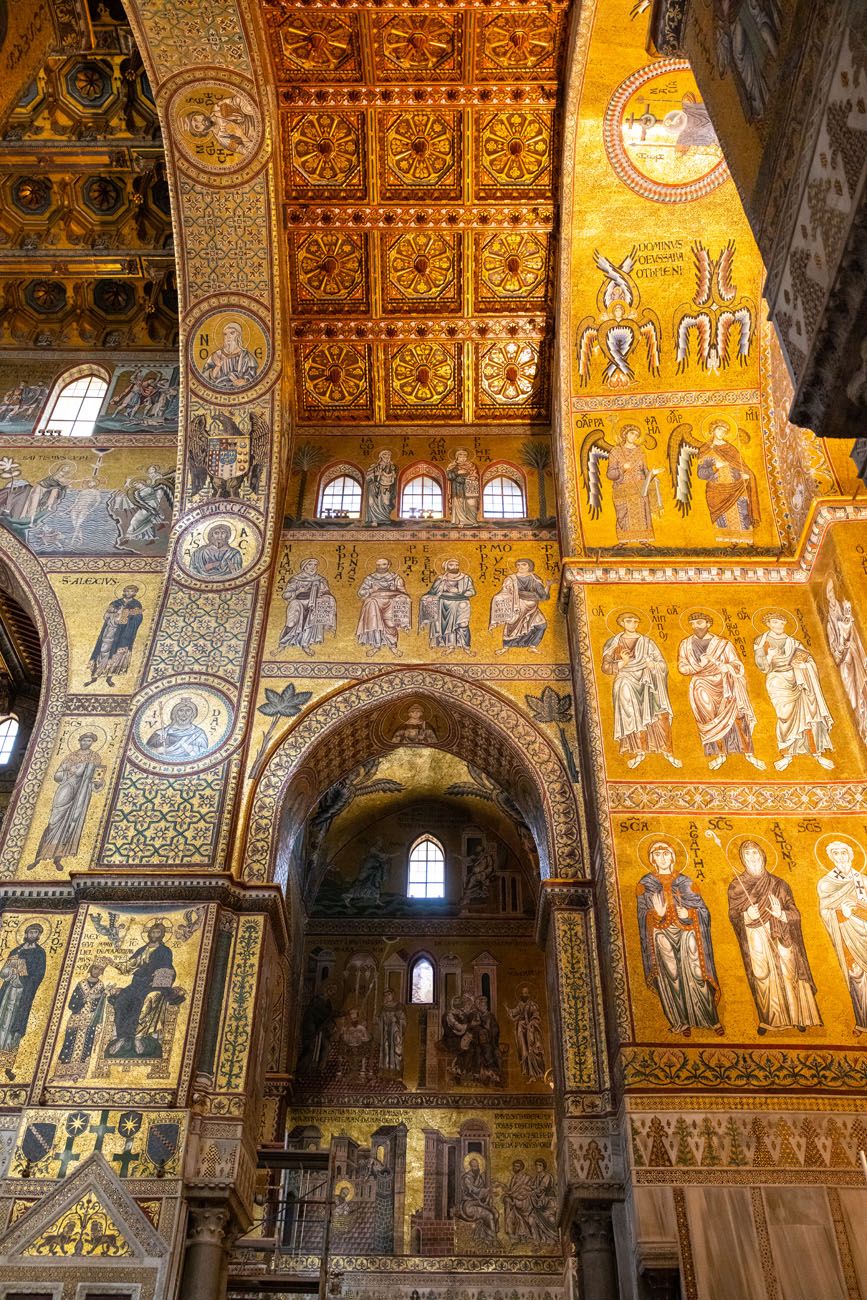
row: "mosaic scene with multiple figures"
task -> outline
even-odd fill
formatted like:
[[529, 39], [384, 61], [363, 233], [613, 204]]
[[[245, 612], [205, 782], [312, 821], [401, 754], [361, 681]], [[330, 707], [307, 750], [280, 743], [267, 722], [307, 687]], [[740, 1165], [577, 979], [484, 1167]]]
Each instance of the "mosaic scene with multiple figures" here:
[[0, 0], [0, 1300], [867, 1300], [867, 115], [867, 22], [853, 0]]

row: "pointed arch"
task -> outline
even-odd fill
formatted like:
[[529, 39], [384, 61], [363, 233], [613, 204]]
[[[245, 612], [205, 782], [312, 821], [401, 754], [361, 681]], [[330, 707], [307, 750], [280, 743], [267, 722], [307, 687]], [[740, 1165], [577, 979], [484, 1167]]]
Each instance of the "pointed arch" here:
[[281, 830], [301, 825], [324, 792], [364, 761], [391, 751], [395, 746], [381, 725], [386, 708], [403, 699], [430, 703], [449, 719], [447, 734], [439, 734], [432, 746], [452, 753], [486, 773], [503, 790], [529, 828], [536, 845], [541, 878], [575, 879], [583, 876], [584, 839], [575, 792], [558, 755], [546, 736], [505, 697], [475, 682], [433, 669], [400, 669], [347, 687], [310, 709], [271, 754], [254, 791], [240, 871], [248, 881], [276, 880], [288, 886], [286, 856], [280, 853]]

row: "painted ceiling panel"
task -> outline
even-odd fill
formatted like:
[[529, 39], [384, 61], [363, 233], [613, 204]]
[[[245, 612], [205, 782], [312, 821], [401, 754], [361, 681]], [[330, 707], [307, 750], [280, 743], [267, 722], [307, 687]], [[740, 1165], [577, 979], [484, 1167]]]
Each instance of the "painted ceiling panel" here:
[[301, 424], [432, 422], [454, 425], [541, 422], [549, 416], [552, 250], [558, 163], [557, 78], [561, 71], [567, 5], [483, 6], [369, 8], [354, 4], [314, 7], [277, 3], [266, 9], [282, 113], [285, 218], [294, 328], [298, 419]]

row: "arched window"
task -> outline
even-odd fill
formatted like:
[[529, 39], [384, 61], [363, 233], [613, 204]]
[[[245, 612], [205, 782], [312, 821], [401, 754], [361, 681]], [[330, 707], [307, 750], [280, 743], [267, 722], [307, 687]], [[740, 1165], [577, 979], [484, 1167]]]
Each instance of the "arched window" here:
[[345, 465], [337, 465], [329, 468], [322, 476], [320, 489], [319, 504], [317, 513], [319, 518], [359, 519], [361, 515], [362, 491], [362, 483], [360, 475], [350, 467]]
[[437, 479], [427, 473], [419, 473], [408, 479], [403, 486], [400, 513], [403, 519], [442, 519], [444, 501], [442, 485]]
[[14, 750], [19, 728], [18, 719], [12, 714], [0, 721], [0, 766], [8, 764]]
[[408, 865], [408, 896], [412, 898], [443, 898], [445, 893], [445, 868], [443, 848], [438, 841], [429, 836], [422, 836], [411, 848]]
[[36, 433], [75, 437], [85, 437], [91, 435], [108, 387], [106, 376], [93, 368], [80, 368], [75, 371], [66, 373], [57, 383], [37, 427]]
[[516, 478], [504, 473], [499, 473], [488, 479], [483, 488], [483, 518], [507, 520], [526, 518], [526, 500], [522, 485]]
[[412, 966], [410, 976], [410, 1002], [414, 1004], [430, 1004], [434, 1002], [435, 994], [435, 971], [432, 961], [426, 956], [422, 955], [417, 958]]

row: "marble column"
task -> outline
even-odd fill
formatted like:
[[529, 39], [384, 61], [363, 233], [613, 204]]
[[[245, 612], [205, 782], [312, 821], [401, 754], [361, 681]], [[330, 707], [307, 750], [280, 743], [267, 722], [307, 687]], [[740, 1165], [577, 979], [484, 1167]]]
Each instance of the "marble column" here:
[[185, 1256], [180, 1293], [184, 1300], [225, 1300], [228, 1277], [228, 1251], [232, 1237], [230, 1229], [231, 1217], [229, 1209], [223, 1204], [190, 1205]]
[[620, 1295], [611, 1214], [610, 1208], [602, 1207], [582, 1211], [576, 1223], [576, 1243], [581, 1265], [581, 1300], [619, 1300]]

